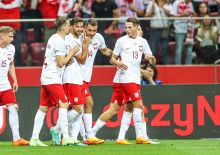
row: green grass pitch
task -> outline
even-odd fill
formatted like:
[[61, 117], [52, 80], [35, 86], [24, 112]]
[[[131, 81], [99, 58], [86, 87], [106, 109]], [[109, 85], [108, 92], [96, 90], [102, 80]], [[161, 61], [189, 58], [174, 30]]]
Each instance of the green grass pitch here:
[[[92, 145], [84, 147], [80, 146], [60, 146], [38, 147], [31, 147], [27, 146], [23, 147], [15, 147], [11, 146], [11, 142], [0, 142], [0, 155], [220, 155], [220, 140], [209, 140], [159, 140], [160, 144], [154, 145], [139, 145], [135, 144], [127, 145], [118, 145], [113, 141], [107, 141], [101, 145]], [[46, 144], [50, 144], [52, 142], [46, 142]]]

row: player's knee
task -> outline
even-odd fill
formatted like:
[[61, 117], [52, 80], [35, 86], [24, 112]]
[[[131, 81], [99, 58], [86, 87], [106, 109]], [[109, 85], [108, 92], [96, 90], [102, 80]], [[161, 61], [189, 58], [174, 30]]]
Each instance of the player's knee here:
[[89, 101], [87, 105], [91, 107], [93, 107], [94, 103], [95, 102], [91, 101], [90, 102]]
[[116, 115], [118, 112], [119, 111], [116, 110], [112, 111], [112, 116]]
[[124, 109], [126, 112], [132, 113], [133, 111], [133, 105], [129, 103], [130, 104], [125, 104]]
[[48, 107], [46, 106], [41, 106], [40, 105], [39, 110], [45, 113], [48, 111]]
[[135, 101], [133, 102], [134, 108], [144, 109], [143, 108], [144, 106], [142, 100], [137, 100], [139, 101]]
[[68, 109], [69, 108], [69, 104], [67, 103], [61, 103], [60, 102], [59, 107], [62, 108]]
[[85, 112], [91, 112], [92, 111], [93, 103], [86, 103], [88, 104], [84, 105], [84, 108]]

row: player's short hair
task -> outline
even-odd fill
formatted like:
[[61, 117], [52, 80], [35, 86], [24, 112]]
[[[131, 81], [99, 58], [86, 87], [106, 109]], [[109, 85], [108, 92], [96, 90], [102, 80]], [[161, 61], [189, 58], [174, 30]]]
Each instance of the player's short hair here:
[[137, 18], [133, 17], [129, 17], [126, 21], [126, 22], [130, 22], [134, 24], [133, 25], [137, 26], [140, 25], [139, 20]]
[[98, 24], [97, 20], [93, 19], [89, 19], [86, 23], [86, 26], [90, 25], [93, 26], [98, 26]]
[[78, 23], [83, 23], [83, 19], [79, 17], [75, 17], [71, 19], [73, 20], [70, 21], [70, 25], [74, 25]]
[[11, 33], [11, 31], [14, 35], [15, 31], [12, 27], [8, 26], [1, 26], [0, 29], [0, 33], [6, 33], [4, 34], [9, 33]]
[[58, 17], [57, 19], [56, 17], [55, 24], [56, 28], [59, 29], [69, 20], [68, 17]]

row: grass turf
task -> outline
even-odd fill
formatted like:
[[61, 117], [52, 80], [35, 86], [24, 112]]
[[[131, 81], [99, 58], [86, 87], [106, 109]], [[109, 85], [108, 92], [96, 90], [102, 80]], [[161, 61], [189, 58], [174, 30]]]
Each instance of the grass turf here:
[[[129, 145], [118, 145], [112, 141], [108, 141], [101, 145], [92, 145], [84, 147], [80, 146], [60, 146], [38, 147], [30, 147], [26, 146], [22, 147], [15, 147], [11, 146], [11, 142], [0, 142], [0, 155], [220, 155], [220, 140], [159, 140], [160, 144], [156, 145], [139, 145], [135, 144]], [[46, 144], [50, 144], [50, 142], [46, 142]]]

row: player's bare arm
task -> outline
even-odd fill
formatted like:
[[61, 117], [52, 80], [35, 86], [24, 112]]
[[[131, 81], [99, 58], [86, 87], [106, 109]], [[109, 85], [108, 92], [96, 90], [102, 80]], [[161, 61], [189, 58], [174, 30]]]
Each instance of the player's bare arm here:
[[118, 56], [113, 53], [111, 59], [110, 58], [110, 63], [118, 67], [118, 69], [125, 70], [127, 70], [128, 66], [127, 68], [127, 65], [122, 62], [118, 59]]
[[155, 65], [156, 63], [156, 58], [151, 54], [145, 54], [145, 55], [144, 59], [149, 61], [150, 63]]
[[81, 64], [85, 64], [88, 53], [88, 49], [89, 45], [91, 39], [85, 35], [83, 36], [85, 36], [83, 41], [82, 48], [82, 53], [78, 54], [80, 55], [75, 56], [76, 60]]
[[18, 89], [18, 85], [16, 76], [14, 63], [13, 60], [10, 64], [9, 69], [9, 73], [13, 81], [13, 85], [12, 86], [13, 92], [16, 92]]
[[79, 51], [79, 46], [77, 46], [73, 47], [72, 49], [70, 49], [69, 53], [65, 56], [61, 55], [57, 55], [56, 58], [57, 65], [60, 67], [62, 67], [68, 63], [69, 63], [70, 59]]
[[103, 55], [110, 57], [112, 56], [113, 52], [112, 50], [106, 47], [107, 48], [103, 48], [101, 51]]

